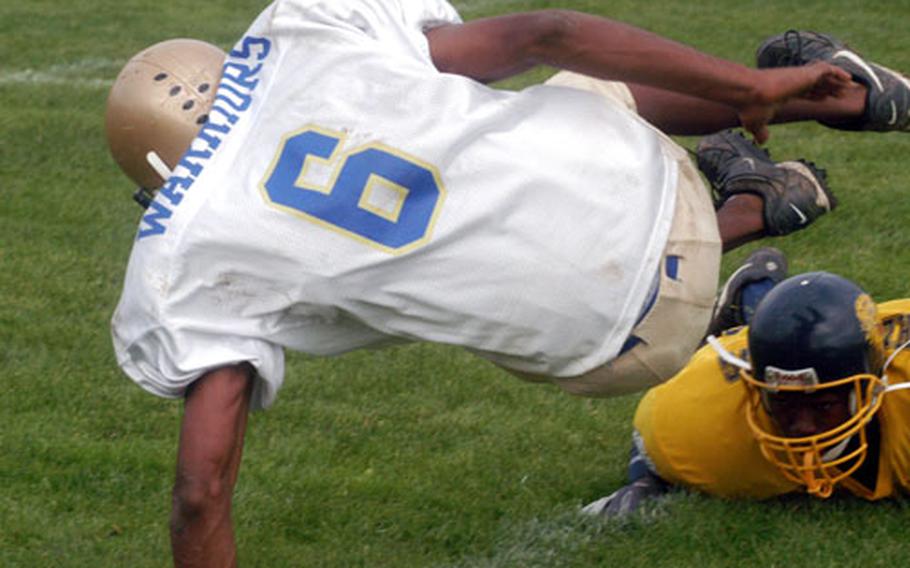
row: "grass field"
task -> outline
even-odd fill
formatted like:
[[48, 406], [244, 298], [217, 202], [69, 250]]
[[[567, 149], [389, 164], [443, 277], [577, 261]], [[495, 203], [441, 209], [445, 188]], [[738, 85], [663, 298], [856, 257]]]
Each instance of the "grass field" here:
[[[273, 409], [252, 416], [235, 504], [235, 523], [243, 566], [430, 566], [434, 567], [665, 566], [899, 566], [906, 562], [907, 506], [900, 502], [873, 505], [841, 497], [822, 503], [799, 497], [765, 503], [724, 502], [678, 492], [642, 517], [610, 523], [581, 520], [576, 507], [622, 485], [636, 396], [594, 401], [571, 398], [550, 388], [522, 384], [466, 353], [439, 346], [417, 345], [326, 360], [289, 356], [286, 385]], [[108, 156], [102, 128], [104, 102], [110, 83], [128, 56], [151, 43], [174, 36], [196, 36], [226, 47], [238, 38], [265, 2], [216, 0], [199, 4], [113, 0], [0, 2], [0, 543], [0, 567], [160, 567], [170, 565], [167, 522], [180, 403], [153, 398], [125, 379], [114, 362], [108, 327], [140, 210], [129, 199], [131, 188]], [[793, 270], [830, 269], [860, 281], [878, 300], [906, 296], [910, 251], [908, 186], [904, 175], [910, 136], [834, 132], [808, 123], [777, 128], [769, 146], [777, 159], [806, 156], [825, 167], [842, 206], [810, 230], [773, 242], [789, 254]], [[465, 0], [454, 2], [466, 19], [552, 5], [610, 15], [747, 64], [763, 37], [792, 27], [820, 29], [838, 35], [889, 67], [910, 70], [910, 1], [856, 3], [843, 0], [723, 1]], [[547, 75], [544, 69], [505, 85], [515, 89]], [[727, 273], [755, 246], [728, 255], [724, 266]]]

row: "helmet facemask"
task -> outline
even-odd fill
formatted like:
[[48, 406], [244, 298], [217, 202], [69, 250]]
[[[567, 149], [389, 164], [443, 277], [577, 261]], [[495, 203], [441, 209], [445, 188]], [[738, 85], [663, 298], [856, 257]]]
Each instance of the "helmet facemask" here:
[[[881, 378], [871, 374], [859, 374], [830, 382], [803, 385], [791, 384], [771, 384], [755, 379], [749, 371], [741, 368], [740, 375], [749, 395], [746, 411], [746, 420], [764, 456], [790, 480], [805, 487], [810, 494], [823, 498], [830, 497], [836, 484], [854, 473], [866, 459], [869, 447], [866, 429], [881, 405], [886, 384]], [[832, 428], [814, 435], [792, 437], [783, 435], [775, 421], [770, 401], [772, 396], [800, 397], [847, 390], [850, 407], [850, 417]]]

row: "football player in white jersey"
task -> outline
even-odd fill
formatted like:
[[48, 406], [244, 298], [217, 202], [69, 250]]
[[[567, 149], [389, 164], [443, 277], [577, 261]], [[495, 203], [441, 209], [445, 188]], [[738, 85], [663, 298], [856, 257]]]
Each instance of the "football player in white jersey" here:
[[[558, 9], [464, 22], [445, 0], [278, 0], [265, 9], [227, 55], [205, 43], [181, 39], [154, 45], [131, 59], [111, 89], [106, 122], [111, 151], [121, 168], [144, 189], [137, 194], [145, 206], [112, 327], [117, 361], [132, 379], [155, 395], [185, 398], [171, 521], [172, 548], [176, 565], [233, 565], [235, 553], [230, 511], [249, 409], [271, 405], [284, 379], [284, 348], [322, 356], [399, 341], [431, 341], [461, 346], [526, 379], [552, 382], [575, 394], [606, 396], [641, 389], [672, 376], [698, 344], [710, 319], [722, 248], [801, 229], [834, 206], [821, 171], [805, 161], [775, 163], [746, 139], [727, 131], [704, 138], [699, 151], [702, 170], [717, 192], [718, 214], [693, 163], [665, 134], [704, 134], [740, 124], [760, 142], [768, 138], [768, 122], [817, 119], [840, 125], [864, 120], [868, 88], [831, 60], [757, 70], [713, 57], [616, 21]], [[569, 70], [543, 85], [511, 93], [484, 85], [540, 64]]]

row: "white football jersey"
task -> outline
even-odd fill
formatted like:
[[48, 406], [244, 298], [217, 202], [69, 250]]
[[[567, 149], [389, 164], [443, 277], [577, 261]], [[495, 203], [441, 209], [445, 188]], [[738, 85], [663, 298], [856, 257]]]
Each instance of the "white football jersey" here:
[[510, 369], [552, 376], [578, 375], [615, 358], [634, 324], [655, 275], [672, 220], [677, 166], [663, 149], [658, 133], [634, 114], [591, 93], [556, 86], [535, 86], [519, 92], [497, 90], [463, 77], [436, 71], [423, 31], [437, 25], [460, 22], [458, 14], [445, 0], [280, 0], [267, 7], [229, 54], [210, 119], [140, 221], [120, 301], [112, 322], [116, 358], [127, 374], [144, 388], [161, 396], [176, 397], [206, 370], [248, 360], [258, 372], [254, 406], [269, 406], [284, 380], [284, 348], [325, 356], [392, 342], [421, 340], [461, 346]]

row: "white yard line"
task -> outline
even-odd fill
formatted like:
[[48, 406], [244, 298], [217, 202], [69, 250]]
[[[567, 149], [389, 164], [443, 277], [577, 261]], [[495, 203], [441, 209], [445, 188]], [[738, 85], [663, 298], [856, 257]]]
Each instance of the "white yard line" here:
[[82, 89], [107, 89], [112, 85], [114, 76], [122, 65], [122, 61], [98, 58], [91, 58], [69, 63], [55, 65], [42, 69], [0, 70], [0, 86], [16, 85], [29, 86], [65, 86]]

